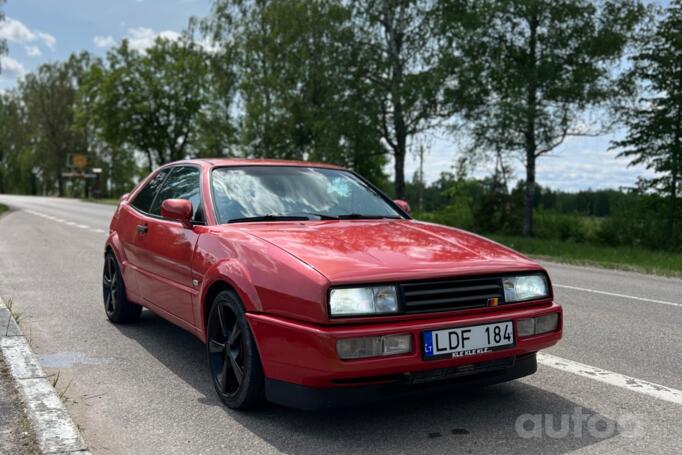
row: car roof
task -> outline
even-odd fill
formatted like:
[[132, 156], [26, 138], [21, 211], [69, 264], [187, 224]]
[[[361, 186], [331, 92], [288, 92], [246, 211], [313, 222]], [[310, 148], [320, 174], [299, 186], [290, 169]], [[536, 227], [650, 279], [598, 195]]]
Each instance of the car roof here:
[[184, 160], [171, 163], [168, 165], [193, 163], [211, 167], [236, 166], [284, 166], [307, 167], [314, 167], [336, 169], [345, 169], [341, 166], [331, 164], [303, 161], [284, 160], [262, 159], [251, 159], [229, 158], [202, 158], [198, 159]]

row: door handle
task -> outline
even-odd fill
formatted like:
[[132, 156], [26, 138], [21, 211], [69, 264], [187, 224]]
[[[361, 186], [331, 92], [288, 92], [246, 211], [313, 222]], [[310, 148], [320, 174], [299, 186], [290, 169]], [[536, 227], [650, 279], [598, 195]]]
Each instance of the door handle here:
[[143, 224], [141, 225], [137, 225], [137, 227], [136, 228], [138, 233], [143, 234], [147, 233], [148, 229], [148, 225], [147, 224]]

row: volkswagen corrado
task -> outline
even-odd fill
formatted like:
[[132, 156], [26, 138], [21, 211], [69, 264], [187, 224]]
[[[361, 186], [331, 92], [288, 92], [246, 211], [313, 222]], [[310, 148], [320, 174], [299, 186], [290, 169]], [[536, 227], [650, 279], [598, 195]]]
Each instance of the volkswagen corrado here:
[[265, 400], [301, 409], [316, 409], [360, 403], [417, 392], [508, 381], [536, 372], [536, 352], [555, 344], [562, 337], [562, 308], [554, 301], [550, 277], [540, 265], [513, 250], [463, 230], [413, 220], [406, 201], [393, 201], [357, 173], [332, 165], [303, 162], [209, 159], [176, 162], [158, 168], [120, 201], [112, 220], [104, 254], [103, 291], [105, 315], [114, 323], [130, 323], [139, 318], [143, 307], [196, 335], [206, 346], [208, 370], [218, 396], [229, 408], [249, 408]]

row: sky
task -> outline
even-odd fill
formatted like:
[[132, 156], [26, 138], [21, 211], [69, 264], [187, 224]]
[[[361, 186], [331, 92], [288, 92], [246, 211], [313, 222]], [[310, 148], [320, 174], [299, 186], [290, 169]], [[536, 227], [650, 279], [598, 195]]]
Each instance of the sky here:
[[[107, 49], [126, 37], [137, 50], [147, 48], [158, 35], [174, 37], [184, 29], [192, 16], [205, 17], [210, 11], [211, 0], [8, 0], [4, 7], [6, 21], [0, 25], [0, 38], [7, 38], [10, 54], [3, 58], [0, 79], [0, 91], [12, 88], [21, 77], [43, 63], [66, 59], [73, 52], [85, 50], [104, 57]], [[641, 167], [627, 167], [628, 161], [616, 158], [616, 153], [608, 150], [610, 140], [624, 133], [620, 133], [594, 138], [570, 138], [550, 155], [540, 158], [537, 167], [537, 180], [541, 185], [568, 191], [576, 191], [585, 189], [614, 188], [633, 186], [639, 175], [652, 175]], [[459, 153], [457, 142], [446, 136], [438, 134], [428, 141], [424, 170], [425, 179], [430, 182], [437, 179], [442, 171], [450, 171]], [[406, 176], [410, 180], [420, 164], [415, 154], [411, 154], [406, 161]], [[479, 177], [489, 174], [491, 169], [483, 164], [474, 173]], [[515, 164], [514, 178], [523, 178], [523, 166], [519, 162]]]

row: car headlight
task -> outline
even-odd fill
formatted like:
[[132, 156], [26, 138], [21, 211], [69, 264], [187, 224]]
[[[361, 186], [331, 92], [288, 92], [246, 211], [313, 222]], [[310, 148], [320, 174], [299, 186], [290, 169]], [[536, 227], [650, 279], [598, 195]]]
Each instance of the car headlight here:
[[399, 309], [396, 286], [379, 286], [377, 287], [345, 288], [337, 288], [331, 289], [329, 303], [331, 316], [345, 316], [372, 315], [397, 313]]
[[515, 302], [538, 299], [549, 297], [548, 283], [544, 275], [524, 275], [522, 276], [512, 276], [503, 278], [503, 283], [505, 299], [507, 303]]

